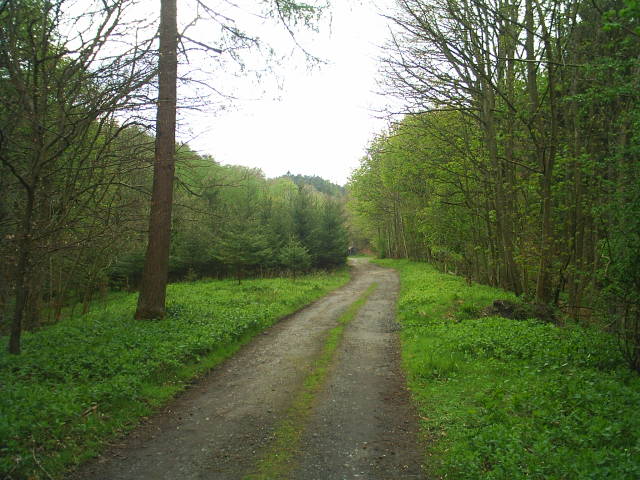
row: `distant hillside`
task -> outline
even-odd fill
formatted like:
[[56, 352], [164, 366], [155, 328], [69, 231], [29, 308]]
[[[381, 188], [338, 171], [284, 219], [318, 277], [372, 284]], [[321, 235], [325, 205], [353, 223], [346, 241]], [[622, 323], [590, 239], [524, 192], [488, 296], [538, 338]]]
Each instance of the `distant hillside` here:
[[313, 186], [317, 191], [334, 196], [343, 196], [345, 193], [345, 188], [339, 185], [333, 183], [318, 176], [294, 175], [289, 172], [281, 177], [291, 179], [297, 186], [308, 185]]

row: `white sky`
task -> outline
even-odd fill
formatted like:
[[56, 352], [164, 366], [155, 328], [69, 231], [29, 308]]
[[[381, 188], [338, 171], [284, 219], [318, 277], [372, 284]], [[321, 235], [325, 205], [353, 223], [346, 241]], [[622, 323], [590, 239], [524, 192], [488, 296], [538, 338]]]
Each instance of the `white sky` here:
[[[382, 107], [382, 100], [376, 93], [378, 47], [384, 43], [387, 33], [386, 22], [378, 13], [381, 6], [391, 4], [390, 0], [369, 0], [333, 0], [330, 26], [326, 21], [318, 34], [302, 34], [299, 39], [306, 49], [328, 63], [310, 70], [300, 55], [294, 55], [280, 64], [277, 78], [282, 87], [277, 89], [273, 80], [266, 79], [258, 84], [240, 80], [234, 94], [240, 98], [230, 103], [231, 108], [219, 112], [184, 113], [180, 137], [198, 152], [210, 154], [219, 162], [261, 168], [269, 178], [288, 172], [319, 176], [343, 185], [364, 154], [370, 140], [387, 125], [375, 112]], [[265, 35], [269, 36], [269, 28], [265, 26]], [[233, 81], [219, 78], [223, 82]]]
[[[345, 184], [373, 137], [387, 127], [387, 121], [380, 118], [386, 102], [377, 92], [379, 47], [385, 43], [389, 31], [380, 12], [388, 13], [395, 0], [331, 0], [330, 10], [320, 23], [317, 34], [304, 28], [296, 31], [296, 40], [309, 52], [326, 63], [311, 67], [277, 19], [265, 20], [260, 9], [272, 2], [249, 0], [205, 0], [204, 3], [231, 19], [240, 30], [261, 38], [265, 45], [273, 47], [278, 54], [269, 61], [263, 51], [241, 51], [241, 58], [248, 71], [270, 68], [275, 72], [257, 76], [251, 73], [241, 74], [237, 64], [228, 54], [208, 56], [203, 53], [188, 51], [188, 65], [182, 55], [179, 73], [203, 82], [180, 83], [178, 89], [179, 122], [178, 138], [200, 153], [212, 155], [219, 163], [261, 168], [269, 178], [282, 175], [289, 171], [295, 174], [317, 175], [339, 184]], [[152, 38], [157, 28], [159, 13], [159, 0], [127, 0], [126, 21], [106, 54], [116, 55], [120, 48], [126, 49], [139, 38]], [[209, 45], [220, 46], [220, 29], [213, 21], [200, 21], [186, 31], [187, 36]], [[195, 0], [179, 0], [178, 4], [179, 30], [190, 23], [200, 11]], [[209, 91], [203, 83], [236, 99], [212, 97], [216, 103], [198, 112], [192, 108], [194, 98]], [[67, 7], [72, 17], [85, 14], [94, 3], [100, 12], [101, 0], [68, 0]], [[68, 39], [77, 38], [78, 28], [91, 28], [91, 17], [81, 18], [82, 23], [69, 23]], [[323, 0], [306, 0], [312, 4]]]

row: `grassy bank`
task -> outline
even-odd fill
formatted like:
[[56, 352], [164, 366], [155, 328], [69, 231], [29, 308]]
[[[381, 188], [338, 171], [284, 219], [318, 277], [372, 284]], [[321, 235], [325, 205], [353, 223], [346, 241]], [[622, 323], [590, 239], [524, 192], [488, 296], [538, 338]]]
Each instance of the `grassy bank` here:
[[170, 285], [168, 292], [168, 317], [161, 321], [133, 321], [136, 294], [124, 295], [79, 318], [68, 319], [58, 324], [24, 336], [23, 355], [16, 357], [7, 355], [3, 349], [0, 356], [0, 472], [13, 478], [55, 478], [67, 467], [95, 454], [106, 440], [133, 426], [139, 418], [149, 413], [185, 386], [187, 382], [229, 356], [251, 337], [284, 316], [291, 313], [346, 282], [349, 275], [344, 271], [329, 275], [313, 275], [290, 279], [248, 280], [239, 285], [234, 281], [206, 281]]
[[509, 293], [481, 285], [468, 286], [462, 278], [439, 273], [427, 264], [384, 260], [380, 264], [398, 269], [401, 276], [401, 295], [399, 303], [399, 318], [402, 325], [403, 360], [413, 397], [419, 406], [423, 430], [428, 439], [427, 464], [435, 476], [454, 479], [640, 479], [640, 378], [627, 369], [617, 350], [615, 339], [597, 330], [572, 326], [561, 328], [534, 320], [518, 321], [495, 317], [478, 318], [480, 310], [498, 298], [512, 298]]

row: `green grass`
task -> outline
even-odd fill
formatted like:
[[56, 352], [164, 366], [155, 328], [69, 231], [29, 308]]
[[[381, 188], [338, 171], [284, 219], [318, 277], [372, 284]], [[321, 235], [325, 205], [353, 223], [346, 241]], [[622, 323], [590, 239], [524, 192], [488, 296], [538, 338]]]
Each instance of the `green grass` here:
[[160, 321], [133, 321], [136, 294], [121, 295], [84, 316], [66, 319], [58, 324], [24, 335], [22, 356], [9, 356], [3, 349], [0, 354], [0, 472], [15, 478], [39, 479], [60, 476], [66, 468], [98, 453], [106, 441], [135, 425], [137, 421], [185, 387], [190, 380], [224, 360], [254, 335], [278, 320], [348, 281], [347, 271], [332, 274], [319, 274], [290, 279], [248, 280], [239, 285], [234, 281], [206, 281], [169, 285], [166, 318]]
[[346, 325], [355, 317], [360, 309], [378, 286], [374, 282], [341, 316], [338, 320], [338, 325], [330, 330], [320, 355], [315, 361], [313, 367], [305, 378], [302, 388], [297, 394], [285, 417], [276, 428], [273, 441], [263, 454], [257, 463], [256, 472], [245, 477], [245, 480], [270, 480], [287, 478], [294, 466], [293, 459], [315, 400], [326, 379], [337, 348], [341, 342]]
[[468, 286], [462, 278], [439, 273], [427, 264], [383, 260], [380, 264], [398, 269], [401, 276], [401, 293], [398, 310], [402, 329], [403, 360], [413, 397], [418, 405], [428, 443], [426, 463], [434, 476], [455, 479], [640, 479], [640, 377], [627, 369], [613, 337], [598, 330], [571, 326], [561, 328], [533, 320], [519, 321], [495, 317], [476, 318], [480, 310], [497, 298], [513, 298], [508, 292], [479, 285]]

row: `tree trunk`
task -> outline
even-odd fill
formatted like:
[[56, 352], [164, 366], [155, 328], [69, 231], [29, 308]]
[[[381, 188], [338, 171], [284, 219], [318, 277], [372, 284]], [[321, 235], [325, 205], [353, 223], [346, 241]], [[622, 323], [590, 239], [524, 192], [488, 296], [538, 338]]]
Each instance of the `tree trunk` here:
[[171, 227], [171, 216], [175, 159], [176, 100], [177, 66], [177, 13], [176, 0], [161, 0], [161, 15], [159, 61], [159, 88], [156, 127], [154, 175], [149, 225], [148, 244], [146, 253], [141, 286], [135, 318], [139, 319], [162, 318], [165, 313], [165, 303], [169, 256]]
[[24, 216], [22, 222], [22, 230], [18, 250], [18, 260], [16, 270], [16, 303], [12, 322], [8, 347], [9, 354], [20, 354], [21, 350], [21, 341], [22, 325], [29, 295], [29, 268], [31, 252], [31, 239], [32, 223], [34, 204], [34, 194], [33, 189], [26, 189], [27, 196]]
[[[533, 0], [526, 0], [525, 9], [526, 41], [525, 45], [527, 61], [527, 90], [529, 98], [529, 126], [532, 142], [532, 155], [542, 171], [540, 186], [542, 204], [541, 212], [539, 266], [536, 284], [536, 302], [546, 304], [551, 301], [551, 268], [550, 247], [552, 239], [551, 208], [551, 186], [553, 166], [553, 159], [546, 151], [546, 146], [541, 136], [544, 129], [539, 110], [540, 110], [537, 79], [537, 57], [534, 44], [536, 32], [534, 8]], [[548, 37], [545, 36], [546, 55], [550, 56]], [[540, 13], [539, 20], [546, 33], [544, 16]], [[550, 83], [553, 72], [549, 71]], [[553, 95], [551, 85], [549, 95]], [[552, 144], [550, 148], [556, 148]]]
[[554, 234], [552, 219], [553, 200], [552, 193], [553, 174], [558, 137], [558, 126], [555, 60], [551, 44], [550, 33], [544, 23], [544, 17], [539, 4], [537, 4], [542, 29], [546, 55], [548, 83], [549, 123], [550, 136], [547, 147], [540, 155], [543, 160], [542, 165], [542, 217], [539, 272], [536, 291], [536, 299], [537, 303], [549, 304], [552, 300], [552, 290], [551, 286], [552, 276], [552, 262]]
[[522, 292], [519, 283], [519, 276], [513, 254], [513, 241], [507, 211], [507, 202], [504, 187], [505, 182], [504, 175], [504, 169], [498, 153], [497, 134], [494, 115], [495, 103], [494, 93], [487, 87], [484, 93], [481, 112], [483, 128], [490, 161], [495, 174], [495, 204], [497, 237], [501, 263], [505, 273], [500, 280], [500, 286], [515, 291], [518, 295]]
[[547, 163], [542, 179], [542, 219], [540, 243], [540, 252], [539, 269], [536, 290], [536, 300], [538, 303], [547, 304], [552, 300], [551, 281], [551, 246], [553, 239], [553, 229], [551, 219], [552, 202], [551, 199], [551, 168]]
[[[573, 215], [570, 241], [573, 258], [572, 270], [568, 276], [569, 314], [575, 320], [580, 320], [582, 297], [582, 282], [584, 266], [584, 214], [582, 206], [584, 185], [583, 187], [581, 154], [583, 149], [582, 144], [581, 125], [577, 102], [573, 101], [571, 107], [571, 118], [573, 129], [573, 176], [572, 203]], [[572, 83], [572, 96], [577, 92], [576, 79]]]

